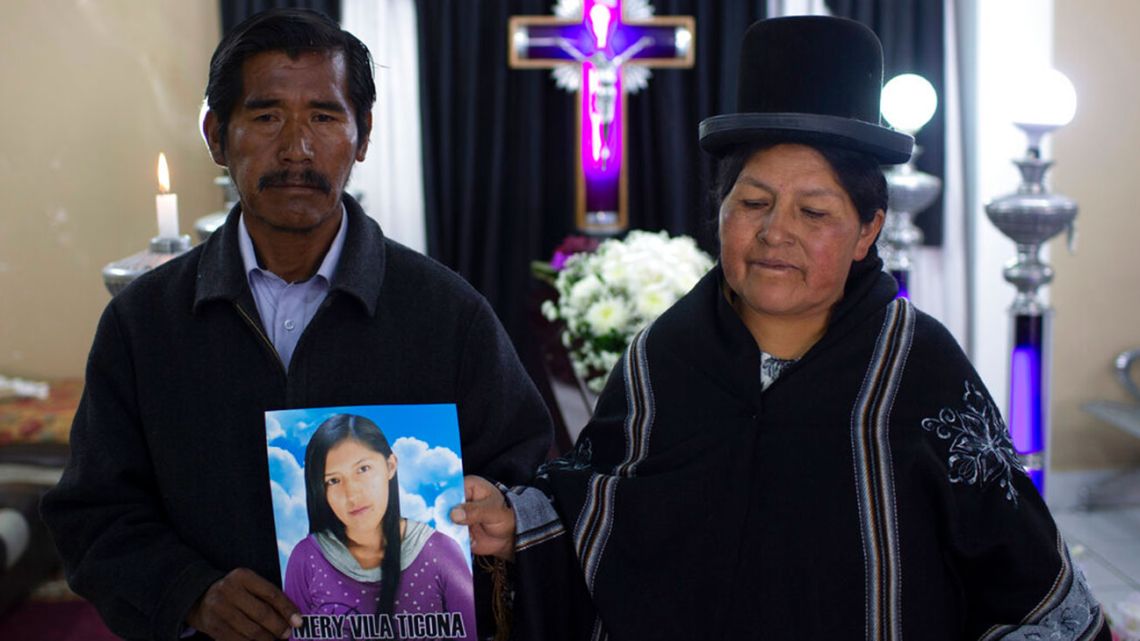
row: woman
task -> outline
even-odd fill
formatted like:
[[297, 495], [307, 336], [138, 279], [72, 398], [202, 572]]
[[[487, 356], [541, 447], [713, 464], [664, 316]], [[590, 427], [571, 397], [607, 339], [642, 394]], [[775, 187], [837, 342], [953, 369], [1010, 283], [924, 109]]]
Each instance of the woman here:
[[[878, 125], [882, 59], [876, 36], [855, 22], [811, 16], [763, 21], [750, 28], [743, 44], [738, 112], [701, 123], [701, 146], [718, 157], [720, 262], [691, 292], [635, 338], [599, 400], [597, 410], [571, 455], [541, 468], [534, 488], [516, 488], [504, 496], [478, 479], [468, 479], [468, 501], [458, 512], [471, 526], [474, 552], [515, 559], [517, 638], [630, 639], [1109, 639], [1099, 608], [1076, 571], [1041, 498], [1022, 471], [997, 408], [963, 353], [943, 326], [902, 300], [874, 250], [888, 198], [880, 164], [905, 162], [914, 141]], [[544, 588], [557, 582], [571, 588], [564, 598]]]
[[323, 421], [306, 447], [305, 462], [306, 497], [310, 534], [295, 546], [287, 563], [284, 591], [303, 614], [342, 615], [387, 614], [393, 630], [384, 637], [379, 628], [358, 627], [356, 635], [346, 623], [339, 638], [408, 638], [421, 636], [409, 625], [401, 635], [399, 618], [390, 615], [442, 612], [460, 612], [466, 634], [448, 638], [475, 639], [471, 573], [461, 550], [454, 540], [419, 522], [400, 517], [397, 457], [377, 425], [363, 416], [340, 414]]

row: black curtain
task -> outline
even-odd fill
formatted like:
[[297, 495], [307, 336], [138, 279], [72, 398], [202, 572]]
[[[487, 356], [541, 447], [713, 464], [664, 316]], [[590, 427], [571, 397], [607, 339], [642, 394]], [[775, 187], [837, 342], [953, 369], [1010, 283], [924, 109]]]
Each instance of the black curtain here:
[[340, 19], [340, 0], [219, 0], [222, 35], [226, 34], [235, 26], [252, 15], [271, 8], [306, 8], [320, 11], [339, 23]]
[[461, 274], [490, 301], [521, 354], [531, 350], [526, 314], [531, 287], [530, 260], [542, 258], [572, 229], [574, 178], [571, 168], [575, 110], [572, 97], [556, 88], [547, 71], [518, 71], [508, 68], [507, 29], [510, 15], [549, 13], [550, 0], [417, 0], [419, 33], [425, 205], [428, 253]]
[[[827, 0], [827, 5], [834, 15], [854, 19], [872, 28], [879, 37], [883, 45], [885, 65], [884, 81], [903, 73], [916, 73], [930, 81], [939, 97], [939, 106], [930, 122], [919, 131], [916, 142], [922, 147], [922, 154], [917, 161], [917, 168], [944, 179], [945, 156], [944, 83], [944, 27], [943, 3], [926, 0]], [[924, 232], [924, 245], [942, 245], [943, 229], [943, 204], [941, 196], [931, 207], [916, 217], [915, 222]]]
[[[556, 88], [548, 70], [514, 70], [507, 65], [507, 23], [510, 15], [548, 15], [550, 0], [418, 0], [428, 253], [461, 274], [487, 297], [522, 353], [530, 348], [527, 307], [532, 282], [528, 262], [547, 258], [563, 237], [573, 232], [575, 96]], [[735, 110], [735, 91], [740, 39], [750, 23], [764, 16], [764, 0], [725, 3], [718, 0], [657, 0], [657, 15], [692, 15], [696, 18], [695, 68], [687, 70], [654, 70], [647, 89], [628, 99], [628, 157], [631, 227], [694, 235], [708, 249], [713, 250], [712, 208], [707, 196], [712, 163], [698, 147], [697, 125], [704, 117]]]

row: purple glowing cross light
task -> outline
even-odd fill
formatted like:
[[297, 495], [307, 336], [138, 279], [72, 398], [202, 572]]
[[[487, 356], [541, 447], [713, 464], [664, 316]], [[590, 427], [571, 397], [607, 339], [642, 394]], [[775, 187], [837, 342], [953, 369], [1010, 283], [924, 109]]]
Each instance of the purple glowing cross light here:
[[623, 67], [630, 64], [645, 67], [687, 67], [692, 65], [692, 18], [684, 16], [655, 17], [640, 21], [626, 21], [621, 0], [582, 0], [580, 17], [564, 19], [541, 16], [517, 16], [510, 19], [511, 66], [518, 68], [544, 68], [572, 64], [580, 64], [579, 99], [579, 126], [576, 171], [578, 178], [577, 216], [579, 229], [587, 233], [613, 234], [623, 231], [627, 225], [626, 202], [626, 174], [624, 164], [625, 90], [623, 86]]

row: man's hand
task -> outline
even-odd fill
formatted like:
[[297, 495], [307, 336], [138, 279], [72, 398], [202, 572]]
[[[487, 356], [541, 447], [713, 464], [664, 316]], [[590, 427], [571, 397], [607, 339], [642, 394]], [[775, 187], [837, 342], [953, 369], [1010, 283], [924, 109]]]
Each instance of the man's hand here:
[[487, 480], [477, 476], [465, 476], [464, 482], [466, 502], [452, 509], [451, 518], [455, 523], [468, 526], [473, 554], [493, 556], [506, 560], [514, 560], [515, 528], [515, 516], [499, 489]]
[[237, 568], [213, 584], [191, 609], [187, 617], [187, 624], [219, 641], [272, 641], [277, 638], [289, 639], [293, 627], [300, 627], [302, 621], [295, 605], [274, 585], [250, 570], [243, 568]]

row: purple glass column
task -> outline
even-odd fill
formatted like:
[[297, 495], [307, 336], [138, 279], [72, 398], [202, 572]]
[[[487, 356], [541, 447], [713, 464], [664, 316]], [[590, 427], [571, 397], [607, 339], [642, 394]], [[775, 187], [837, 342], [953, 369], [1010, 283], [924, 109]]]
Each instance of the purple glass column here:
[[895, 279], [898, 286], [898, 291], [897, 298], [905, 298], [909, 300], [909, 270], [890, 270], [889, 273]]
[[1009, 430], [1015, 449], [1020, 456], [1028, 474], [1040, 493], [1044, 496], [1044, 466], [1045, 460], [1044, 351], [1045, 317], [1040, 315], [1018, 314], [1014, 316], [1014, 333], [1010, 380]]

